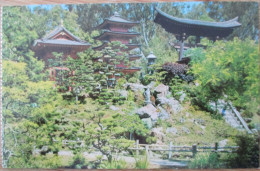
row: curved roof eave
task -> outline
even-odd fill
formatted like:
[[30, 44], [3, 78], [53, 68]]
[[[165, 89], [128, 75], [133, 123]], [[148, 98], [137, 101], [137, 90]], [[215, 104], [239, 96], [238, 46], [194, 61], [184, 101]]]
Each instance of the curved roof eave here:
[[[238, 19], [238, 17], [236, 17], [230, 20], [222, 22], [213, 22], [197, 20], [188, 19], [184, 18], [180, 18], [174, 17], [162, 11], [157, 8], [155, 8], [158, 13], [162, 16], [170, 20], [181, 24], [188, 25], [201, 26], [206, 27], [223, 28], [233, 28], [241, 26], [241, 24], [237, 21]], [[157, 16], [156, 17], [157, 19]]]

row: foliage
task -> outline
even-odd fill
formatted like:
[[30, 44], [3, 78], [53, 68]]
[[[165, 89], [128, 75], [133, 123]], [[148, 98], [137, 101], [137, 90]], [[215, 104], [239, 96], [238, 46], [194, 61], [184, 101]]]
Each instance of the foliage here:
[[204, 97], [205, 101], [215, 101], [221, 98], [224, 94], [228, 96], [229, 99], [233, 101], [236, 106], [242, 107], [248, 110], [257, 110], [257, 107], [252, 108], [248, 108], [249, 102], [255, 104], [259, 104], [259, 80], [258, 63], [259, 51], [259, 47], [254, 42], [249, 40], [243, 41], [235, 39], [232, 41], [225, 42], [221, 41], [217, 41], [214, 45], [210, 47], [205, 50], [205, 59], [198, 63], [193, 64], [192, 69], [192, 73], [195, 75], [196, 79], [200, 86], [197, 87], [202, 96]]
[[229, 167], [234, 168], [255, 168], [259, 167], [259, 137], [253, 136], [255, 135], [249, 135], [243, 134], [235, 137], [235, 140], [237, 144], [239, 147], [236, 153], [228, 155], [227, 159]]
[[135, 157], [135, 168], [138, 169], [147, 169], [149, 166], [149, 162], [147, 156], [139, 156]]
[[196, 154], [195, 158], [190, 162], [188, 167], [192, 169], [205, 169], [220, 168], [221, 164], [219, 160], [219, 157], [217, 153], [208, 153], [202, 154], [198, 153], [200, 154]]
[[114, 158], [111, 162], [107, 161], [101, 163], [100, 166], [101, 169], [125, 169], [129, 168], [127, 166], [127, 162], [125, 160], [121, 159], [117, 160], [115, 159]]
[[83, 155], [81, 154], [83, 153], [77, 153], [77, 154], [73, 156], [73, 161], [71, 165], [71, 168], [79, 169], [83, 169], [86, 168], [86, 161]]

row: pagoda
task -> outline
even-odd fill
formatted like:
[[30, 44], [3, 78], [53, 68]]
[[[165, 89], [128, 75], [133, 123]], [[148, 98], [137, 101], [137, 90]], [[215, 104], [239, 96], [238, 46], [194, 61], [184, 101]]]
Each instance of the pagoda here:
[[238, 17], [235, 18], [227, 21], [221, 22], [211, 22], [207, 21], [195, 20], [183, 18], [178, 18], [165, 13], [157, 8], [156, 9], [157, 13], [155, 18], [154, 21], [162, 26], [166, 31], [171, 33], [174, 34], [179, 42], [178, 45], [174, 45], [177, 46], [175, 47], [180, 49], [179, 54], [179, 61], [181, 61], [183, 57], [183, 50], [188, 47], [185, 47], [184, 42], [189, 36], [195, 36], [196, 38], [196, 44], [200, 44], [200, 38], [203, 37], [207, 37], [214, 41], [218, 40], [219, 39], [224, 38], [231, 34], [235, 28], [239, 27], [242, 25], [237, 21]]
[[68, 68], [67, 68], [63, 66], [51, 66], [51, 62], [49, 61], [54, 61], [55, 59], [55, 55], [54, 57], [53, 52], [62, 53], [61, 60], [65, 61], [68, 57], [69, 56], [74, 59], [78, 58], [77, 57], [77, 53], [83, 51], [87, 49], [92, 45], [87, 42], [83, 41], [74, 35], [65, 28], [64, 28], [62, 24], [58, 26], [52, 31], [41, 39], [35, 40], [32, 49], [37, 57], [45, 62], [45, 69], [50, 71], [49, 72], [49, 76], [51, 81], [54, 81], [59, 83], [57, 84], [62, 84], [62, 78], [58, 78], [60, 77], [58, 73], [61, 71], [68, 71]]
[[[123, 18], [116, 12], [115, 11], [114, 15], [109, 18], [104, 19], [103, 23], [102, 23], [95, 28], [103, 31], [101, 34], [94, 39], [102, 41], [102, 45], [93, 48], [94, 50], [99, 51], [100, 51], [106, 47], [108, 43], [114, 41], [118, 41], [125, 45], [127, 49], [122, 51], [127, 52], [129, 61], [134, 61], [141, 58], [141, 55], [138, 54], [132, 55], [130, 53], [131, 50], [139, 48], [140, 46], [139, 44], [131, 43], [131, 39], [132, 39], [140, 35], [140, 33], [130, 31], [130, 29], [140, 23], [127, 20]], [[125, 74], [131, 74], [135, 72], [140, 70], [140, 68], [136, 67], [131, 67], [127, 65], [122, 61], [120, 61], [120, 64], [117, 64], [115, 69], [120, 72], [124, 73]]]

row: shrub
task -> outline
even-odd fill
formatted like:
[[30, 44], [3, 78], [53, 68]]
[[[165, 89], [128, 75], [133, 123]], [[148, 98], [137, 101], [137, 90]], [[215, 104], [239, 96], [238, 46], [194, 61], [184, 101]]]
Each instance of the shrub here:
[[136, 160], [135, 167], [137, 169], [147, 169], [149, 165], [149, 162], [146, 155], [145, 157], [143, 156], [137, 156], [139, 157], [135, 157], [135, 162]]
[[219, 158], [217, 154], [218, 153], [207, 153], [205, 154], [197, 154], [195, 158], [189, 163], [188, 167], [192, 169], [203, 169], [216, 168], [220, 168], [220, 163]]
[[73, 161], [71, 165], [71, 168], [81, 169], [82, 168], [86, 168], [86, 162], [84, 156], [80, 153], [78, 153], [73, 157]]
[[236, 168], [257, 168], [259, 165], [259, 143], [258, 145], [259, 140], [253, 135], [249, 135], [245, 134], [246, 135], [240, 135], [235, 138], [235, 140], [237, 144], [239, 147], [236, 153], [234, 154], [230, 154], [227, 159], [229, 167]]
[[121, 159], [119, 160], [113, 159], [111, 162], [105, 161], [100, 164], [100, 168], [103, 169], [127, 169], [127, 162], [125, 160]]

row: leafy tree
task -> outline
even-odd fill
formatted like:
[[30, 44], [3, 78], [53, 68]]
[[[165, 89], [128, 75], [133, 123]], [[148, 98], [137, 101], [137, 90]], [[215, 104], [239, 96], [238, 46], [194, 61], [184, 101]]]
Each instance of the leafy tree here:
[[259, 29], [258, 3], [256, 2], [204, 2], [204, 4], [209, 12], [209, 16], [214, 19], [218, 21], [225, 21], [233, 18], [239, 16], [238, 21], [242, 24], [240, 28], [235, 29], [233, 33], [230, 35], [228, 39], [230, 40], [235, 37], [239, 37], [240, 39], [244, 40], [247, 38], [254, 39], [252, 40], [258, 41], [259, 35]]
[[[207, 102], [211, 100], [216, 101], [226, 95], [228, 96], [229, 100], [233, 101], [236, 106], [245, 108], [249, 111], [254, 111], [253, 114], [258, 110], [256, 104], [260, 103], [259, 102], [259, 77], [258, 66], [259, 48], [257, 44], [250, 40], [242, 41], [236, 38], [232, 41], [225, 42], [221, 41], [217, 41], [214, 46], [208, 47], [205, 51], [205, 58], [201, 62], [193, 64], [192, 69], [192, 73], [195, 74], [197, 81], [200, 85], [199, 87], [201, 95], [203, 95]], [[252, 108], [248, 106], [250, 104], [247, 102], [253, 103], [254, 107]]]
[[98, 150], [104, 155], [106, 156], [109, 162], [112, 162], [113, 154], [121, 152], [127, 150], [129, 146], [133, 144], [132, 140], [127, 139], [127, 133], [136, 133], [136, 134], [144, 137], [148, 136], [148, 130], [144, 126], [138, 116], [132, 115], [113, 114], [113, 115], [108, 117], [104, 117], [104, 112], [101, 111], [96, 114], [93, 114], [90, 118], [88, 125], [90, 126], [86, 128], [87, 133], [85, 136], [85, 140], [88, 145], [91, 145]]

